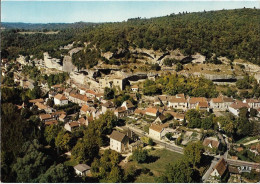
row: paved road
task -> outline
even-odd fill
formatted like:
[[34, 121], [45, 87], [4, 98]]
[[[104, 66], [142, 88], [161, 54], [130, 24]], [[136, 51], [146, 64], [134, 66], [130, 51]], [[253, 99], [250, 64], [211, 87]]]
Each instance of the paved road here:
[[[171, 151], [177, 152], [181, 154], [183, 154], [183, 148], [175, 145], [170, 144], [160, 140], [153, 139], [154, 142], [159, 145], [162, 146]], [[151, 138], [147, 133], [143, 133], [143, 131], [137, 128], [127, 125], [125, 126], [130, 129], [130, 130], [134, 132], [139, 136], [145, 136]]]
[[217, 163], [218, 162], [214, 160], [213, 159], [209, 168], [205, 174], [203, 175], [202, 180], [204, 182], [206, 182], [208, 179], [210, 175], [213, 170], [213, 168]]

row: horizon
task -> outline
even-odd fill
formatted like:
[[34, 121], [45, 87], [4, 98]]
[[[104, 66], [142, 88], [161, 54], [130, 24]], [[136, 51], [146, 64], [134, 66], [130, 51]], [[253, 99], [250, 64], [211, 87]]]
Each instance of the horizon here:
[[193, 1], [185, 1], [181, 2], [177, 1], [73, 1], [75, 2], [69, 1], [2, 1], [1, 5], [2, 9], [1, 13], [2, 21], [0, 22], [9, 23], [41, 24], [66, 24], [83, 22], [86, 23], [97, 23], [120, 22], [126, 21], [131, 18], [138, 18], [136, 17], [147, 18], [160, 17], [169, 15], [173, 13], [177, 14], [180, 12], [187, 12], [191, 13], [205, 11], [229, 10], [233, 9], [250, 8], [259, 8], [259, 3], [256, 1]]

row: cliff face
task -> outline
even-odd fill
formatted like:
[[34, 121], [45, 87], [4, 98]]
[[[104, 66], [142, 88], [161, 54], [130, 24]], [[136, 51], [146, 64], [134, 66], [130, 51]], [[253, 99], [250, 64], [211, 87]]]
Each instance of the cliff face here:
[[72, 64], [72, 60], [71, 56], [64, 56], [63, 62], [63, 66], [62, 70], [66, 72], [71, 72], [75, 70], [77, 68]]

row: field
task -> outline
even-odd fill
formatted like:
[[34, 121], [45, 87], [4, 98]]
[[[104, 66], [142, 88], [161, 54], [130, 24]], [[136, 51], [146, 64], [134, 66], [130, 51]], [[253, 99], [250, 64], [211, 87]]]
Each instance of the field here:
[[124, 168], [127, 168], [133, 165], [135, 165], [137, 169], [144, 171], [146, 170], [146, 172], [140, 172], [137, 177], [136, 177], [134, 182], [139, 183], [154, 183], [155, 181], [155, 177], [160, 176], [165, 170], [166, 165], [170, 163], [173, 163], [182, 158], [182, 155], [178, 153], [172, 152], [168, 150], [162, 149], [157, 149], [155, 150], [150, 150], [148, 154], [152, 156], [152, 161], [149, 163], [139, 164], [135, 161], [131, 161], [127, 163]]

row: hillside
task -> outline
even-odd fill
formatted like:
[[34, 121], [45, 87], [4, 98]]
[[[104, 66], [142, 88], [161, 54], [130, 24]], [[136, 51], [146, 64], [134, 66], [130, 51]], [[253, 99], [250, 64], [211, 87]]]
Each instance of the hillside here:
[[53, 35], [22, 35], [17, 32], [8, 30], [3, 32], [2, 36], [2, 45], [5, 53], [14, 56], [20, 53], [26, 54], [40, 55], [39, 52], [46, 51], [50, 51], [73, 41], [88, 42], [92, 46], [96, 48], [100, 55], [107, 52], [112, 52], [114, 59], [127, 62], [135, 60], [133, 54], [133, 49], [153, 50], [155, 54], [159, 52], [166, 55], [174, 50], [179, 49], [182, 55], [192, 55], [198, 52], [206, 57], [207, 61], [215, 63], [211, 56], [221, 56], [229, 58], [232, 62], [235, 59], [243, 59], [258, 65], [260, 65], [259, 51], [260, 9], [239, 9], [237, 10], [227, 10], [192, 13], [180, 13], [176, 15], [172, 14], [164, 17], [145, 19], [138, 18], [134, 19], [130, 19], [126, 22], [116, 23], [105, 23], [92, 26], [69, 26], [70, 28], [64, 29], [57, 34]]

